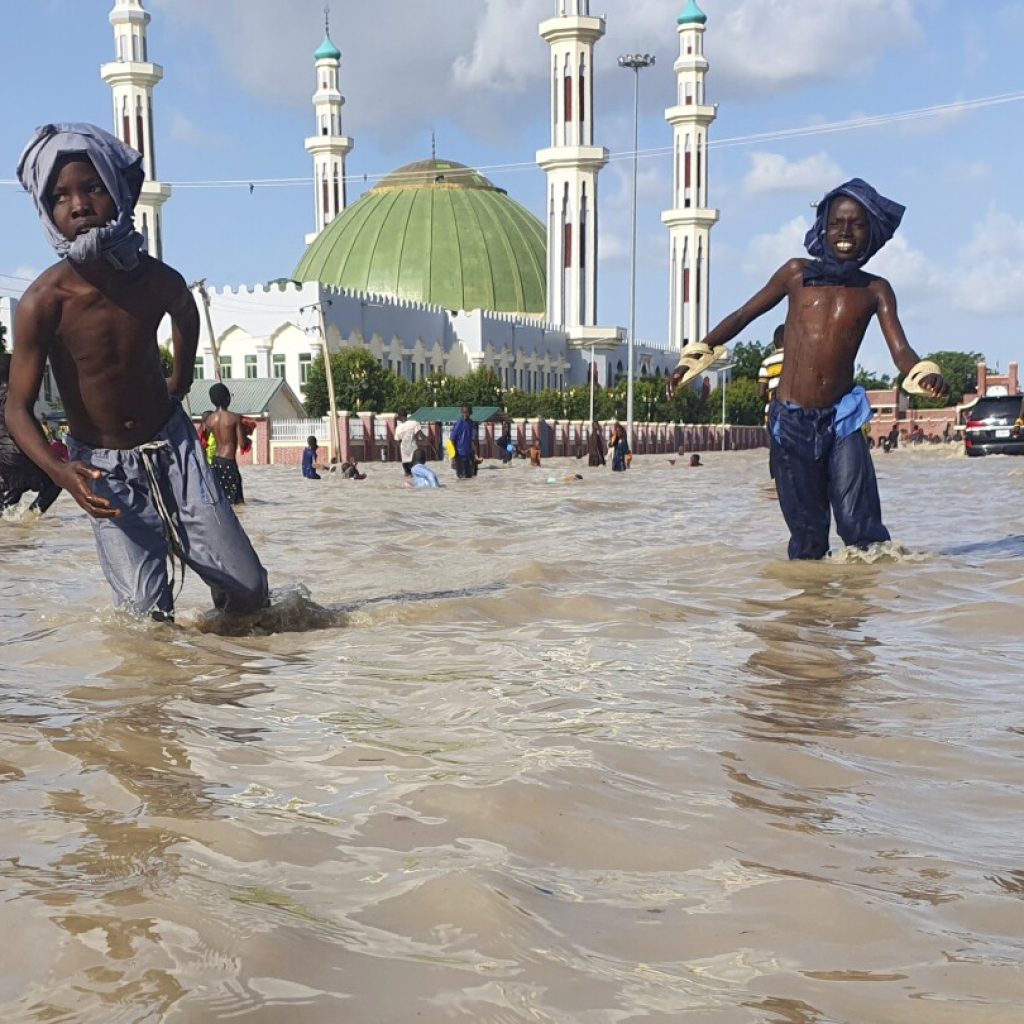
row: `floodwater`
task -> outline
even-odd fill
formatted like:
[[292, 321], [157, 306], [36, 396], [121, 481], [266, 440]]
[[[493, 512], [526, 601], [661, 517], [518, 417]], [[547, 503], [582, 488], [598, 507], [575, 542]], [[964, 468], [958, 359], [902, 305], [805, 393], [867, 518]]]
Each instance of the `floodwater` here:
[[277, 588], [307, 587], [315, 600], [344, 615], [344, 625], [234, 638], [195, 628], [209, 596], [190, 575], [179, 603], [179, 627], [131, 624], [110, 611], [86, 519], [65, 496], [41, 522], [0, 522], [0, 1021], [322, 1024], [707, 1022], [1018, 1024], [1024, 1017], [1024, 639], [1024, 461], [932, 448], [877, 456], [886, 521], [900, 547], [880, 560], [787, 564], [784, 527], [768, 485], [764, 452], [708, 453], [697, 471], [652, 455], [617, 475], [565, 461], [484, 469], [476, 480], [435, 492], [403, 490], [398, 466], [370, 466], [367, 481], [301, 481], [296, 468], [247, 469], [244, 519]]

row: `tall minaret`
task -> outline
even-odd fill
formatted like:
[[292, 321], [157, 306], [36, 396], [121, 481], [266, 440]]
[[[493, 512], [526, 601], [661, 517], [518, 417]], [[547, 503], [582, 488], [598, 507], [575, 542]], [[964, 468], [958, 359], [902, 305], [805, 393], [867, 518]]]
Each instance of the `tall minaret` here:
[[569, 329], [596, 325], [598, 173], [608, 160], [607, 149], [593, 145], [594, 108], [593, 101], [593, 46], [605, 34], [605, 19], [589, 15], [590, 0], [557, 0], [557, 16], [540, 23], [540, 36], [550, 45], [551, 146], [537, 152], [537, 162], [547, 175], [547, 319]]
[[707, 139], [709, 127], [716, 117], [716, 107], [705, 104], [705, 81], [708, 65], [702, 51], [706, 17], [694, 0], [689, 1], [677, 20], [680, 54], [674, 65], [678, 84], [677, 104], [666, 111], [665, 117], [674, 130], [673, 209], [663, 212], [662, 219], [670, 231], [669, 344], [677, 349], [702, 339], [708, 332], [709, 302], [710, 230], [719, 217], [718, 211], [707, 207], [708, 189]]
[[313, 155], [314, 173], [313, 179], [314, 189], [315, 230], [304, 238], [307, 244], [313, 241], [326, 225], [346, 208], [345, 162], [347, 154], [353, 149], [353, 139], [342, 134], [342, 108], [345, 102], [340, 90], [339, 76], [341, 53], [329, 37], [329, 9], [325, 7], [325, 39], [314, 55], [316, 64], [317, 89], [313, 96], [316, 134], [305, 140], [305, 148]]
[[101, 65], [102, 79], [113, 89], [114, 135], [142, 154], [145, 179], [135, 213], [135, 227], [146, 237], [146, 250], [157, 259], [163, 259], [163, 238], [162, 207], [173, 191], [170, 186], [157, 181], [154, 141], [152, 91], [163, 76], [163, 67], [149, 62], [146, 32], [151, 16], [143, 9], [142, 0], [116, 0], [108, 18], [114, 27], [115, 61]]

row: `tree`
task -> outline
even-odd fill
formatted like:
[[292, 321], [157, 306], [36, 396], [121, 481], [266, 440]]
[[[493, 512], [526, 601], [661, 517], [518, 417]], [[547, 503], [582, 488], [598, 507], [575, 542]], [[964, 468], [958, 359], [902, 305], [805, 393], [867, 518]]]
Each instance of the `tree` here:
[[159, 347], [160, 359], [165, 378], [169, 378], [173, 372], [174, 361], [172, 352], [169, 345]]
[[[950, 388], [949, 403], [940, 401], [938, 405], [955, 404], [961, 402], [965, 394], [977, 391], [977, 364], [986, 358], [981, 353], [943, 350], [928, 354], [922, 358], [935, 361], [939, 366], [946, 381]], [[935, 406], [935, 400], [926, 400], [931, 408]]]
[[475, 406], [500, 406], [502, 402], [502, 387], [501, 380], [493, 369], [486, 367], [481, 367], [462, 378], [458, 378], [458, 405], [468, 403]]
[[[382, 412], [395, 389], [393, 372], [382, 367], [375, 357], [366, 349], [351, 347], [331, 355], [330, 362], [337, 408], [341, 410]], [[306, 394], [305, 407], [310, 416], [324, 416], [328, 412], [329, 402], [323, 357], [321, 353], [311, 364], [305, 388]]]
[[731, 352], [732, 364], [732, 376], [733, 380], [742, 379], [756, 380], [762, 360], [772, 351], [772, 344], [763, 345], [759, 342], [740, 342], [734, 345]]
[[[726, 403], [725, 416], [726, 423], [734, 425], [759, 425], [764, 423], [764, 401], [760, 398], [756, 380], [743, 378], [729, 382], [726, 386], [725, 399]], [[712, 411], [711, 422], [721, 422], [722, 392], [719, 388], [712, 391], [707, 401], [707, 410]]]
[[893, 378], [885, 374], [875, 374], [858, 365], [856, 369], [856, 374], [854, 380], [855, 385], [859, 385], [866, 390], [884, 390], [892, 388], [894, 384]]

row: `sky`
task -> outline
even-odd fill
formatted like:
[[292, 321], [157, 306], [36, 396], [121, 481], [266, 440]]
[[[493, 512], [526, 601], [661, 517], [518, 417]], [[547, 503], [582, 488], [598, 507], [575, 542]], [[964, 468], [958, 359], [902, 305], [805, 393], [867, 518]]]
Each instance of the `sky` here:
[[[978, 351], [1000, 368], [1024, 355], [1024, 201], [1018, 182], [1024, 156], [1024, 0], [818, 0], [699, 0], [706, 14], [707, 100], [719, 109], [710, 133], [709, 201], [721, 214], [711, 236], [711, 325], [750, 297], [786, 259], [800, 255], [816, 199], [839, 182], [858, 175], [908, 208], [898, 234], [866, 268], [892, 281], [908, 338], [920, 355], [943, 349]], [[165, 68], [154, 98], [157, 171], [176, 190], [164, 209], [165, 259], [187, 277], [234, 287], [291, 275], [313, 225], [312, 162], [302, 143], [313, 131], [314, 52], [323, 38], [323, 0], [147, 0], [150, 58]], [[556, 13], [556, 0], [334, 0], [330, 34], [342, 53], [343, 129], [356, 143], [348, 162], [350, 202], [389, 170], [429, 156], [434, 132], [438, 156], [476, 166], [527, 208], [541, 215], [545, 182], [534, 155], [549, 142], [548, 47], [537, 35], [538, 22]], [[617, 67], [618, 54], [648, 51], [658, 60], [640, 76], [636, 278], [637, 338], [664, 341], [667, 335], [668, 235], [659, 217], [670, 206], [672, 133], [663, 113], [673, 102], [677, 15], [685, 0], [595, 0], [592, 10], [607, 17], [607, 34], [595, 51], [595, 142], [612, 153], [599, 181], [599, 323], [626, 326], [629, 318], [634, 73]], [[0, 36], [0, 118], [0, 295], [17, 295], [54, 259], [26, 196], [13, 182], [17, 157], [35, 125], [84, 119], [111, 129], [111, 92], [98, 76], [99, 64], [114, 58], [111, 0], [3, 0], [11, 31]], [[872, 326], [858, 361], [871, 371], [893, 372], [883, 338]], [[751, 325], [738, 340], [768, 341], [782, 307]]]

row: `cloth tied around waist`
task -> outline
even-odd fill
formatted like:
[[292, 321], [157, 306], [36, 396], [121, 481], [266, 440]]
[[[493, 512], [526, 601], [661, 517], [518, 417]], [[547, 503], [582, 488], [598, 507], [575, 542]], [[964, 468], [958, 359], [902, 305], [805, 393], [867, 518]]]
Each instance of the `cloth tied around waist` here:
[[773, 440], [786, 450], [798, 456], [816, 461], [828, 456], [835, 443], [853, 434], [872, 418], [873, 413], [864, 387], [856, 386], [833, 406], [821, 408], [807, 408], [788, 402], [772, 401], [769, 413], [770, 429]]

